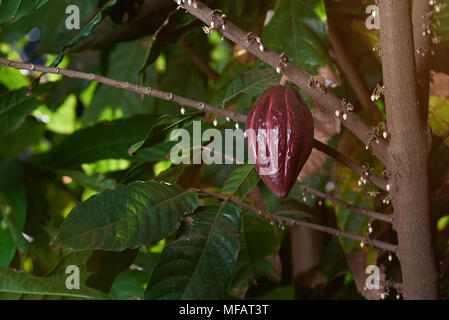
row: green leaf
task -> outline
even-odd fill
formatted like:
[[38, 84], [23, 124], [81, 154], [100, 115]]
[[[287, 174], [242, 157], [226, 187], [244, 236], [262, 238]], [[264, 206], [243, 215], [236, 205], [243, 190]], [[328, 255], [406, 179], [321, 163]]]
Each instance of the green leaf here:
[[143, 271], [135, 270], [125, 270], [119, 274], [112, 285], [111, 289], [109, 293], [112, 297], [122, 300], [133, 299], [143, 299], [146, 286], [149, 280], [148, 273]]
[[260, 178], [255, 169], [253, 165], [248, 164], [244, 164], [236, 168], [232, 173], [228, 179], [225, 183], [222, 189], [222, 193], [227, 193], [235, 195], [240, 198], [244, 198], [259, 182]]
[[34, 117], [27, 117], [22, 125], [12, 132], [4, 135], [0, 135], [0, 153], [3, 157], [8, 158], [15, 157], [29, 148], [33, 150], [34, 148], [39, 142], [43, 137], [45, 133], [45, 126], [41, 123], [37, 121]]
[[89, 272], [93, 274], [85, 281], [88, 286], [104, 292], [109, 292], [114, 280], [120, 272], [127, 270], [136, 258], [139, 249], [126, 249], [121, 251], [113, 251], [95, 250], [86, 265]]
[[103, 293], [85, 286], [80, 286], [80, 289], [74, 290], [67, 289], [64, 281], [44, 277], [40, 278], [26, 273], [19, 273], [10, 269], [0, 267], [0, 293], [9, 294], [9, 298], [15, 297], [15, 299], [22, 298], [41, 299], [45, 298], [56, 299], [68, 298], [99, 299], [109, 299], [109, 297]]
[[272, 69], [264, 69], [262, 70], [254, 70], [246, 72], [236, 77], [227, 87], [226, 91], [217, 99], [222, 105], [226, 105], [226, 103], [240, 94], [243, 93], [254, 96], [260, 96], [262, 92], [271, 87], [279, 84], [281, 77]]
[[141, 149], [150, 147], [154, 145], [159, 142], [163, 141], [168, 133], [172, 130], [183, 126], [188, 123], [203, 112], [193, 112], [183, 116], [166, 114], [161, 116], [158, 120], [150, 129], [148, 133], [144, 139], [132, 145], [129, 149], [128, 153], [134, 155], [137, 151]]
[[10, 92], [5, 92], [0, 95], [0, 134], [11, 132], [15, 129], [24, 121], [25, 117], [42, 103], [34, 97], [34, 95], [26, 96], [27, 89], [23, 89]]
[[328, 54], [328, 44], [326, 26], [326, 16], [324, 2], [323, 0], [278, 0], [276, 5], [274, 14], [270, 22], [263, 31], [262, 41], [275, 50], [286, 53], [287, 57], [296, 64], [308, 70], [312, 67], [322, 66], [330, 61]]
[[48, 153], [35, 159], [42, 163], [53, 168], [66, 168], [78, 166], [84, 163], [91, 163], [103, 159], [132, 159], [128, 154], [128, 149], [131, 144], [143, 138], [151, 125], [156, 122], [158, 116], [150, 115], [140, 116], [129, 119], [122, 119], [110, 122], [104, 122], [78, 131], [64, 139], [60, 144], [55, 147]]
[[243, 298], [245, 293], [251, 282], [255, 282], [257, 277], [261, 275], [267, 275], [275, 270], [275, 266], [272, 260], [280, 246], [279, 236], [275, 228], [267, 220], [262, 218], [253, 212], [248, 212], [241, 216], [241, 247], [232, 279], [229, 286], [230, 294], [236, 296]]
[[0, 3], [0, 23], [11, 22], [17, 21], [17, 20], [39, 8], [48, 1], [46, 0], [2, 0]]
[[57, 264], [52, 270], [45, 275], [45, 277], [50, 278], [55, 280], [64, 281], [66, 280], [68, 275], [66, 271], [67, 266], [74, 265], [78, 266], [80, 270], [80, 284], [84, 284], [89, 275], [87, 269], [86, 265], [93, 252], [92, 250], [84, 250], [86, 251], [71, 252], [67, 253]]
[[66, 247], [74, 250], [91, 249], [120, 250], [126, 248], [134, 248], [140, 245], [150, 244], [160, 240], [177, 230], [184, 213], [190, 212], [196, 209], [198, 200], [195, 194], [175, 186], [148, 181], [149, 182], [135, 182], [128, 185], [122, 185], [113, 190], [107, 190], [86, 200], [75, 207], [70, 213], [64, 222], [58, 235], [56, 241]]
[[[12, 209], [7, 219], [14, 224], [14, 230], [22, 231], [25, 223], [26, 211], [27, 210], [25, 189], [24, 189], [21, 181], [22, 179], [22, 164], [16, 159], [10, 160], [0, 161], [0, 207], [8, 208]], [[12, 259], [16, 250], [16, 243], [13, 236], [14, 236], [9, 229], [4, 230], [0, 228], [0, 266], [8, 266]], [[2, 215], [0, 212], [0, 220], [1, 220]]]
[[219, 299], [225, 295], [227, 285], [231, 277], [239, 249], [240, 216], [237, 208], [231, 203], [225, 202], [214, 206], [204, 207], [192, 216], [193, 220], [192, 224], [186, 225], [184, 230], [176, 241], [168, 245], [163, 251], [157, 267], [153, 272], [145, 294], [145, 299]]

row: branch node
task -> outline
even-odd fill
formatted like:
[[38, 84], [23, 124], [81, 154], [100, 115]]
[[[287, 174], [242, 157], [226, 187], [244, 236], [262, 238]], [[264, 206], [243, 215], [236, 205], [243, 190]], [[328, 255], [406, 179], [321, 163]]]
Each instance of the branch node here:
[[311, 76], [307, 82], [306, 85], [311, 88], [311, 87], [315, 87], [319, 89], [320, 89], [321, 93], [325, 94], [327, 91], [326, 85], [321, 82], [319, 77], [317, 76]]
[[284, 68], [288, 66], [289, 59], [288, 58], [285, 53], [286, 52], [282, 52], [279, 57], [278, 60], [278, 62], [276, 67], [276, 71], [279, 75], [283, 69]]

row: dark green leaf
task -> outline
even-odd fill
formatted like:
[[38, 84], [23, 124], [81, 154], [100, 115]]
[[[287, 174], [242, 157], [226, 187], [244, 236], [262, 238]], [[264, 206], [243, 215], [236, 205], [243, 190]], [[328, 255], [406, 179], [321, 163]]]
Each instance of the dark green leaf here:
[[164, 140], [169, 131], [183, 126], [189, 122], [202, 113], [203, 112], [193, 112], [183, 116], [166, 114], [161, 116], [158, 120], [151, 128], [145, 138], [145, 139], [134, 144], [130, 148], [128, 153], [134, 155], [137, 151], [141, 149], [150, 147]]
[[81, 299], [108, 299], [108, 296], [98, 291], [85, 286], [80, 286], [80, 289], [74, 290], [67, 289], [65, 282], [54, 279], [36, 277], [30, 274], [24, 273], [19, 273], [10, 269], [0, 267], [0, 293], [5, 294], [14, 295], [8, 297], [17, 299], [22, 298], [41, 299], [45, 298], [56, 299], [61, 299], [65, 297]]
[[120, 250], [126, 248], [134, 248], [140, 245], [149, 244], [162, 239], [177, 230], [184, 213], [195, 210], [198, 200], [195, 194], [175, 186], [148, 181], [149, 182], [135, 182], [126, 186], [122, 185], [113, 190], [107, 190], [86, 200], [74, 208], [64, 222], [56, 240], [65, 247], [80, 250], [89, 248], [111, 250]]
[[228, 85], [226, 90], [221, 97], [217, 99], [222, 105], [226, 105], [227, 102], [242, 93], [255, 96], [260, 96], [262, 92], [271, 87], [279, 84], [280, 80], [280, 76], [272, 69], [265, 69], [261, 70], [253, 70], [242, 74], [237, 77]]
[[232, 280], [229, 286], [230, 294], [239, 297], [243, 297], [251, 282], [255, 283], [257, 277], [261, 275], [267, 275], [276, 270], [272, 260], [280, 246], [279, 237], [275, 228], [267, 220], [259, 217], [256, 213], [248, 212], [241, 216], [241, 246]]
[[112, 285], [111, 289], [109, 293], [113, 298], [124, 300], [131, 299], [143, 299], [146, 286], [149, 280], [148, 273], [143, 271], [135, 270], [125, 270], [119, 274]]
[[2, 0], [0, 3], [0, 24], [6, 22], [14, 22], [26, 15], [29, 14], [40, 7], [48, 1], [46, 0]]
[[138, 251], [138, 249], [126, 249], [121, 251], [115, 252], [100, 250], [95, 250], [86, 265], [88, 272], [93, 274], [85, 281], [88, 286], [107, 293], [109, 291], [114, 280], [119, 273], [129, 268], [135, 259]]
[[311, 66], [321, 66], [329, 62], [326, 23], [326, 14], [323, 0], [278, 0], [276, 5], [274, 14], [270, 22], [263, 32], [263, 42], [275, 50], [285, 53], [291, 61], [304, 68], [310, 69]]
[[26, 116], [42, 103], [32, 95], [26, 95], [27, 89], [22, 89], [15, 91], [9, 92], [5, 92], [0, 95], [0, 134], [7, 133], [17, 128], [24, 120]]
[[78, 131], [66, 138], [48, 153], [36, 159], [53, 168], [66, 168], [78, 166], [84, 163], [91, 163], [99, 160], [112, 158], [117, 159], [132, 159], [128, 154], [128, 149], [131, 144], [142, 139], [151, 125], [156, 122], [158, 116], [148, 115], [144, 116], [140, 116], [129, 119], [122, 119], [110, 122], [104, 122]]
[[[0, 210], [9, 208], [10, 212], [8, 217], [9, 222], [5, 221], [5, 225], [13, 224], [14, 228], [13, 232], [17, 230], [19, 231], [23, 230], [27, 208], [26, 201], [26, 195], [21, 181], [22, 177], [22, 166], [20, 162], [16, 160], [6, 160], [4, 161], [0, 161]], [[16, 248], [16, 243], [10, 229], [9, 228], [5, 229], [1, 228], [0, 231], [0, 266], [8, 266], [14, 255]], [[0, 213], [0, 220], [2, 220], [2, 213]]]
[[231, 194], [235, 195], [240, 198], [244, 198], [259, 182], [260, 178], [255, 169], [253, 165], [245, 164], [241, 165], [234, 170], [231, 175], [225, 183], [222, 189], [222, 192]]
[[218, 299], [223, 297], [232, 274], [239, 249], [240, 214], [233, 204], [225, 202], [218, 205], [203, 208], [193, 216], [193, 223], [187, 225], [179, 238], [164, 249], [158, 265], [153, 273], [145, 295], [145, 299]]
[[71, 265], [76, 265], [80, 270], [80, 284], [84, 284], [89, 275], [87, 269], [86, 264], [92, 254], [92, 250], [85, 250], [87, 251], [71, 252], [67, 253], [50, 272], [44, 276], [55, 280], [64, 281], [66, 280], [68, 275], [66, 272], [66, 268]]

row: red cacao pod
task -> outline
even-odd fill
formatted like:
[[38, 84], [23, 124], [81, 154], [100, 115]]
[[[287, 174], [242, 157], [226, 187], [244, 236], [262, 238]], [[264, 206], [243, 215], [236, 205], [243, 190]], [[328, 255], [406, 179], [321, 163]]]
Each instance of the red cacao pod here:
[[257, 171], [265, 183], [278, 198], [284, 198], [288, 195], [311, 152], [313, 147], [314, 128], [312, 115], [307, 105], [303, 100], [298, 91], [291, 87], [279, 85], [265, 90], [250, 112], [246, 124], [249, 153]]

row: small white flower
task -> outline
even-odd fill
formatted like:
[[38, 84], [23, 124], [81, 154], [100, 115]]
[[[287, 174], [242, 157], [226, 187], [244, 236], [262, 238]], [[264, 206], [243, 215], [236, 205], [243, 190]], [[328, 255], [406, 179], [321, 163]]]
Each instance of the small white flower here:
[[338, 118], [340, 116], [340, 112], [341, 111], [337, 110], [335, 112], [336, 117]]

